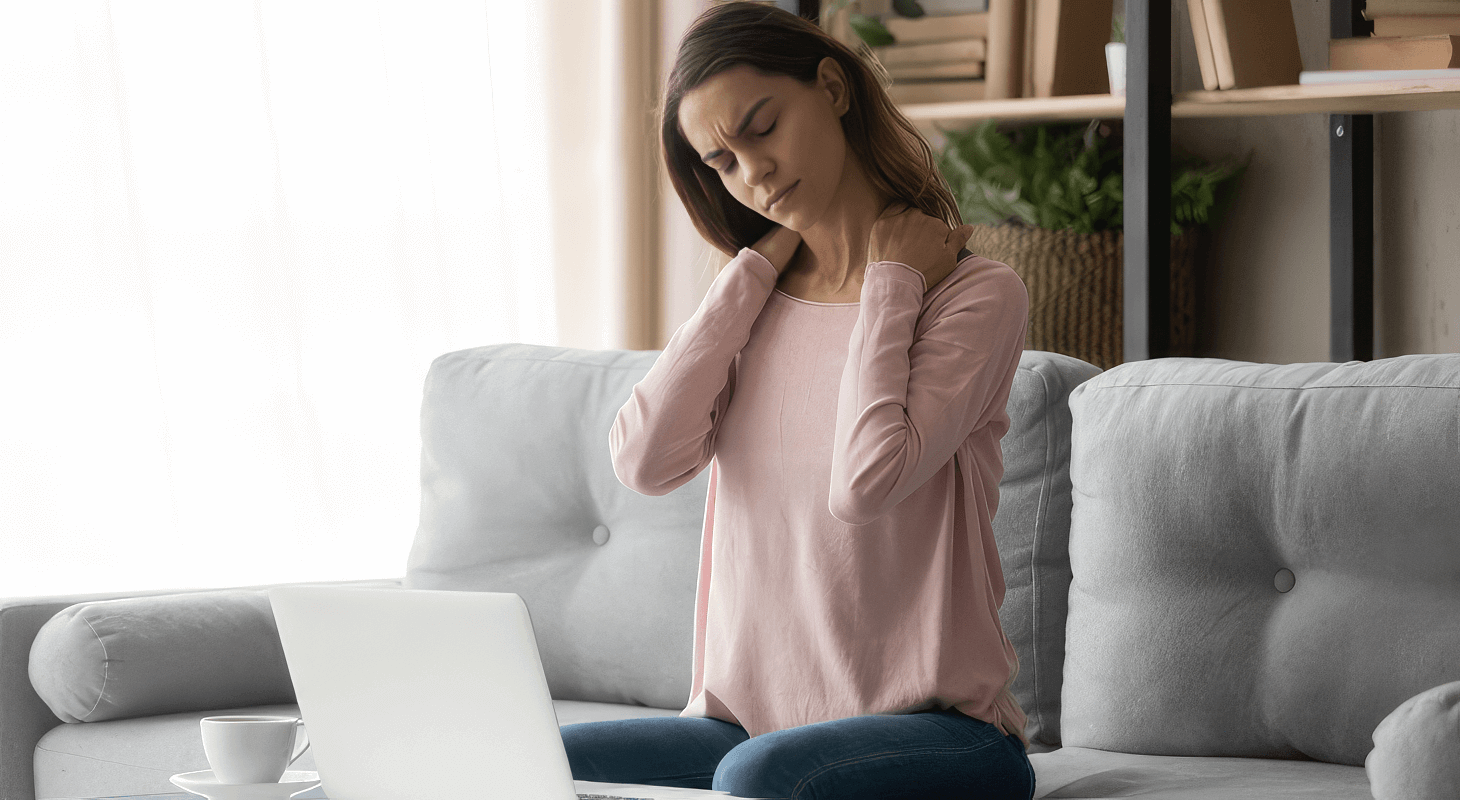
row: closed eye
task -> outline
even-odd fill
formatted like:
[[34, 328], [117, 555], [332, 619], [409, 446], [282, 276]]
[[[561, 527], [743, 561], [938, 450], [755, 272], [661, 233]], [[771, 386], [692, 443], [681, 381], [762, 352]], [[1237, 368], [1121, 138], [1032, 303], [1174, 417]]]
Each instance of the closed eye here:
[[[776, 122], [773, 122], [767, 130], [761, 133], [756, 135], [760, 137], [764, 137], [767, 136], [775, 130]], [[724, 169], [718, 170], [722, 173], [727, 174], [733, 170], [734, 164], [733, 160], [728, 163]]]

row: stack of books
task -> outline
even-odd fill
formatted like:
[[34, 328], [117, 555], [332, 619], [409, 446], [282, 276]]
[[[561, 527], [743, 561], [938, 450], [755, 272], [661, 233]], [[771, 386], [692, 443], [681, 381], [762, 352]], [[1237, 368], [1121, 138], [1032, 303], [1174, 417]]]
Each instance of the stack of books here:
[[870, 48], [891, 79], [889, 95], [899, 104], [1105, 93], [1108, 89], [1104, 51], [1111, 30], [1112, 0], [971, 0], [918, 0], [926, 15], [912, 19], [892, 13], [891, 0], [860, 0], [860, 11], [876, 18], [892, 36], [895, 43]]
[[1460, 78], [1460, 0], [1367, 0], [1364, 16], [1375, 24], [1371, 36], [1335, 39], [1329, 42], [1329, 70], [1320, 75], [1304, 74], [1303, 83], [1368, 81], [1396, 78]]
[[1204, 88], [1208, 90], [1231, 89], [1298, 84], [1302, 68], [1295, 22], [1290, 4], [1285, 0], [1188, 0], [1188, 4], [1198, 60]]
[[987, 53], [988, 12], [963, 13], [909, 18], [892, 15], [880, 19], [895, 40], [894, 44], [870, 48], [893, 80], [888, 93], [897, 104], [978, 100], [985, 98], [985, 65]]
[[[988, 0], [917, 0], [923, 15], [914, 17], [904, 16], [895, 10], [893, 0], [851, 0], [834, 18], [822, 20], [830, 33], [855, 50], [867, 47], [849, 24], [850, 14], [860, 14], [875, 20], [892, 36], [892, 43], [867, 48], [891, 81], [887, 91], [894, 102], [899, 104], [982, 100], [985, 96], [985, 67], [987, 56]], [[905, 12], [907, 5], [897, 4]]]

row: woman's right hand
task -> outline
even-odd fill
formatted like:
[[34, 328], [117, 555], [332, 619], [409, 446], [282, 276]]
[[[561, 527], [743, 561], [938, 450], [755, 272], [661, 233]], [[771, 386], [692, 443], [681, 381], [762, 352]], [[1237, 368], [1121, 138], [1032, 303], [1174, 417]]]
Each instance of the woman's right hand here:
[[803, 240], [798, 232], [776, 223], [766, 234], [750, 248], [761, 255], [775, 267], [778, 275], [785, 271]]

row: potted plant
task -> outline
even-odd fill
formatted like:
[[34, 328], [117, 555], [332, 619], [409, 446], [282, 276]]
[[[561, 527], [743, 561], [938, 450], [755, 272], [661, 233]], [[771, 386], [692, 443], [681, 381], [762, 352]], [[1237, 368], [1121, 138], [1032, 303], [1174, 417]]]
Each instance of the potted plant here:
[[[956, 198], [964, 222], [977, 226], [967, 245], [975, 253], [1010, 265], [1023, 278], [1030, 295], [1030, 319], [1025, 348], [1066, 353], [1106, 369], [1123, 361], [1123, 151], [1110, 128], [1098, 122], [1034, 125], [1003, 134], [992, 120], [962, 131], [943, 131], [948, 143], [937, 154], [937, 165]], [[1172, 173], [1171, 338], [1173, 355], [1190, 355], [1195, 342], [1195, 262], [1202, 232], [1230, 201], [1233, 187], [1248, 162], [1209, 163], [1195, 156], [1174, 153]]]

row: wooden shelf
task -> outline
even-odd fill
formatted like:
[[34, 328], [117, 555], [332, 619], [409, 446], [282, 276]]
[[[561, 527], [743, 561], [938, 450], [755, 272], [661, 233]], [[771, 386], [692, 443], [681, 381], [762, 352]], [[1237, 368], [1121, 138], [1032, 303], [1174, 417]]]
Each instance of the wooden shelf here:
[[[1172, 118], [1196, 118], [1308, 114], [1366, 114], [1399, 111], [1460, 109], [1460, 79], [1421, 81], [1389, 81], [1347, 84], [1261, 87], [1252, 89], [1182, 92], [1173, 96]], [[1060, 97], [912, 104], [900, 106], [904, 114], [912, 121], [955, 121], [997, 119], [1032, 121], [1053, 121], [1124, 117], [1124, 98], [1103, 94]]]
[[1173, 100], [1172, 117], [1201, 117], [1258, 116], [1316, 113], [1333, 114], [1367, 114], [1387, 112], [1450, 109], [1460, 108], [1460, 79], [1424, 81], [1387, 81], [1346, 84], [1280, 86], [1216, 91], [1201, 91], [1178, 93]]
[[1105, 94], [1042, 98], [1022, 98], [1016, 99], [909, 104], [901, 105], [900, 109], [911, 121], [927, 121], [1001, 119], [1036, 121], [1081, 120], [1096, 118], [1118, 118], [1124, 115], [1124, 98]]

